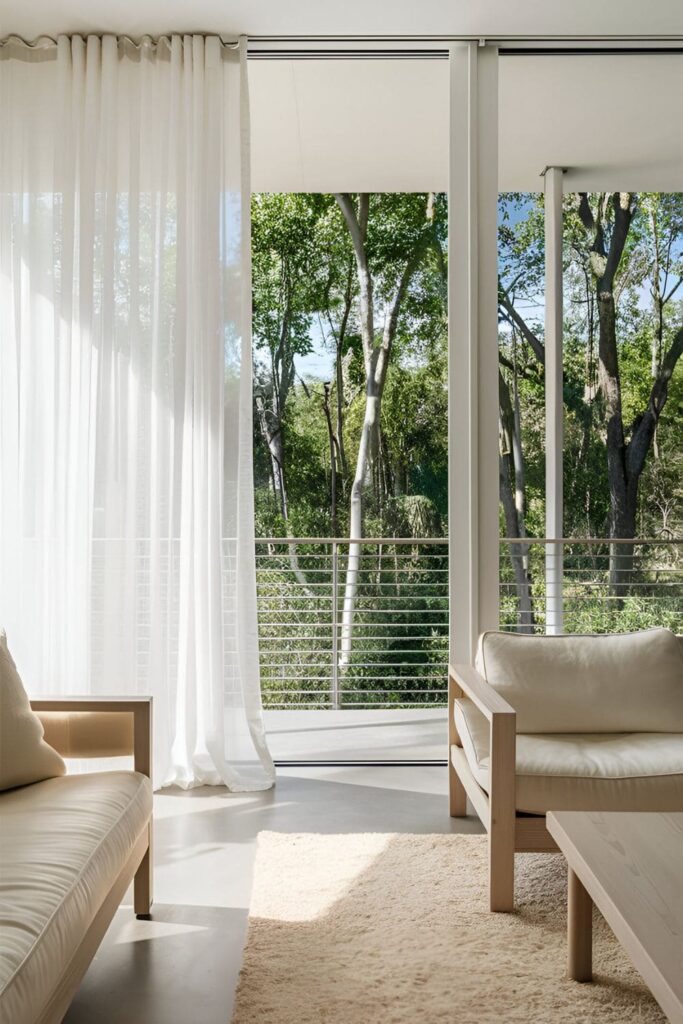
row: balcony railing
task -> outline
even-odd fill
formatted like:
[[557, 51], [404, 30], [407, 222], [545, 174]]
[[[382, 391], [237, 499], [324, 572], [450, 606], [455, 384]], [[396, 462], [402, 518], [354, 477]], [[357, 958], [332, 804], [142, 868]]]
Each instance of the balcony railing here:
[[[350, 541], [330, 538], [258, 539], [256, 552], [263, 705], [273, 708], [427, 708], [445, 704], [448, 648], [448, 542], [446, 538], [372, 538], [361, 541], [357, 586], [352, 596], [346, 587]], [[500, 628], [529, 632], [600, 632], [621, 631], [659, 624], [683, 631], [683, 541], [642, 540], [616, 543], [601, 539], [551, 541], [537, 539], [502, 539], [500, 557]]]
[[[342, 707], [371, 708], [442, 705], [444, 698], [448, 645], [448, 541], [442, 538], [362, 540], [356, 590], [350, 610], [346, 586], [350, 541], [323, 538], [286, 540], [273, 538], [257, 541], [256, 555], [263, 701], [266, 707], [338, 708]], [[347, 600], [346, 625], [344, 621], [345, 596]]]
[[526, 632], [620, 632], [662, 625], [678, 632], [683, 631], [683, 539], [612, 539], [596, 538], [548, 540], [542, 537], [529, 540], [508, 539], [500, 543], [500, 628]]

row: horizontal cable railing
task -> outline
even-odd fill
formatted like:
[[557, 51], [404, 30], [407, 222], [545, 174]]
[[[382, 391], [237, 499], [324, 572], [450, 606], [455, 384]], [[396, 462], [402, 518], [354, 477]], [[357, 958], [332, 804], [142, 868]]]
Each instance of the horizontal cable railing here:
[[[343, 538], [270, 538], [257, 539], [256, 554], [263, 705], [272, 708], [427, 708], [445, 704], [448, 648], [448, 538], [369, 538], [353, 542]], [[502, 629], [525, 632], [612, 632], [661, 625], [683, 632], [683, 540], [502, 538], [500, 556], [500, 620]], [[359, 558], [353, 579], [353, 554]]]
[[656, 625], [666, 626], [677, 632], [683, 631], [683, 540], [670, 538], [620, 539], [591, 538], [529, 539], [506, 538], [501, 542], [500, 563], [500, 628], [523, 632], [603, 633], [628, 631]]
[[[358, 542], [333, 538], [258, 539], [256, 557], [263, 701], [266, 707], [339, 708], [427, 707], [444, 704], [445, 696], [448, 642], [448, 541], [444, 538], [368, 538]], [[354, 574], [353, 554], [359, 558]]]

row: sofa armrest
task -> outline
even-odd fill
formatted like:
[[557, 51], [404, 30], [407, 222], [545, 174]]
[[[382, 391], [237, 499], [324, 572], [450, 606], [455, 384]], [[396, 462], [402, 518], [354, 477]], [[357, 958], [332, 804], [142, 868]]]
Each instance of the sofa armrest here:
[[152, 697], [90, 697], [38, 697], [31, 699], [31, 706], [43, 725], [46, 741], [63, 756], [77, 758], [123, 756], [133, 754], [134, 770], [151, 778], [152, 714]]

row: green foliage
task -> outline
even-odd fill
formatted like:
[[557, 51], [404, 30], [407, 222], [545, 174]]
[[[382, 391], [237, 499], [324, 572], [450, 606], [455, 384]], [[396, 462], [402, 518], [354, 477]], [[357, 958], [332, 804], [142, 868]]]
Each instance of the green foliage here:
[[[336, 201], [329, 194], [255, 194], [252, 203], [253, 315], [256, 391], [270, 395], [277, 386], [277, 369], [285, 351], [295, 370], [281, 416], [291, 533], [299, 535], [331, 533], [329, 438], [324, 414], [322, 379], [306, 369], [312, 355], [328, 359], [331, 409], [336, 409], [337, 387], [334, 370], [335, 346], [348, 294], [352, 300], [343, 343], [343, 440], [351, 475], [355, 463], [365, 405], [365, 374], [358, 316], [358, 286], [349, 234]], [[445, 302], [445, 252], [440, 258], [436, 246], [425, 251], [403, 302], [382, 404], [383, 465], [394, 493], [379, 500], [370, 493], [367, 503], [366, 529], [379, 534], [396, 531], [406, 520], [397, 511], [403, 498], [421, 495], [435, 506], [432, 521], [441, 530], [446, 529], [447, 501], [447, 322]], [[366, 244], [375, 288], [378, 335], [383, 328], [384, 306], [395, 291], [405, 256], [424, 230], [427, 194], [372, 194]], [[255, 415], [255, 476], [259, 527], [271, 535], [285, 530], [277, 502], [268, 498], [270, 458]], [[440, 247], [446, 245], [447, 221], [445, 196], [433, 197], [432, 219], [434, 236]], [[349, 477], [338, 480], [337, 531], [347, 531]]]
[[[337, 473], [336, 533], [348, 536], [349, 493], [365, 409], [365, 373], [358, 312], [358, 281], [349, 232], [333, 196], [303, 193], [252, 197], [255, 385], [270, 397], [278, 385], [278, 369], [289, 359], [291, 378], [280, 410], [290, 518], [287, 524], [273, 493], [268, 450], [256, 420], [255, 465], [257, 536], [328, 536], [332, 534], [330, 439], [323, 401], [327, 381], [332, 429], [337, 432], [337, 399], [341, 406], [341, 437], [348, 469]], [[381, 409], [381, 466], [384, 488], [368, 487], [364, 535], [413, 538], [448, 534], [447, 204], [445, 195], [435, 195], [432, 206], [433, 242], [422, 254], [401, 308]], [[438, 702], [447, 648], [447, 559], [445, 549], [396, 547], [364, 554], [364, 574], [356, 608], [357, 642], [344, 682], [347, 702], [372, 705], [374, 696], [394, 704]], [[576, 196], [567, 195], [564, 212], [564, 268], [565, 536], [604, 537], [608, 532], [610, 501], [606, 470], [606, 413], [600, 385], [595, 287], [597, 266]], [[543, 349], [544, 207], [542, 195], [507, 193], [499, 199], [500, 351], [502, 377], [517, 408], [524, 472], [524, 529], [530, 537], [545, 535], [545, 417], [544, 368], [528, 337], [503, 306], [506, 299]], [[640, 194], [615, 284], [618, 359], [627, 442], [650, 400], [653, 376], [683, 319], [683, 195]], [[296, 701], [319, 707], [330, 702], [323, 678], [331, 663], [332, 572], [329, 549], [303, 548], [296, 566], [285, 549], [275, 548], [260, 564], [264, 683], [268, 702]], [[566, 563], [565, 626], [572, 631], [608, 631], [660, 623], [681, 630], [681, 607], [669, 582], [679, 579], [678, 547], [640, 552], [632, 593], [615, 602], [608, 588], [609, 560], [590, 549]], [[683, 359], [669, 382], [668, 399], [640, 482], [638, 524], [640, 536], [681, 537], [683, 530]], [[406, 258], [424, 229], [427, 194], [375, 194], [371, 196], [366, 246], [375, 292], [377, 338]], [[501, 550], [501, 624], [516, 628], [520, 604], [508, 551]], [[537, 628], [544, 628], [544, 550], [537, 545], [527, 563]], [[589, 208], [602, 222], [607, 245], [614, 227], [613, 200], [609, 195], [589, 194]], [[339, 396], [335, 358], [339, 357], [342, 382]], [[660, 318], [656, 293], [664, 297]]]
[[[579, 214], [578, 196], [569, 194], [564, 202], [564, 261], [565, 535], [604, 536], [608, 532], [609, 502], [606, 467], [606, 423], [604, 403], [599, 386], [597, 311], [595, 307], [595, 261], [591, 256], [588, 236]], [[625, 249], [616, 277], [617, 341], [623, 415], [627, 442], [647, 407], [653, 383], [651, 368], [654, 350], [659, 363], [683, 321], [683, 194], [639, 194]], [[542, 195], [502, 194], [499, 205], [499, 257], [501, 284], [530, 328], [543, 342], [544, 219]], [[679, 361], [669, 388], [669, 397], [657, 430], [657, 441], [649, 455], [639, 493], [639, 519], [643, 535], [657, 536], [664, 531], [673, 536], [683, 533], [683, 505], [675, 481], [680, 479], [680, 453], [683, 448], [683, 419], [681, 412], [683, 361]], [[499, 340], [501, 354], [519, 367], [519, 391], [527, 486], [527, 533], [543, 533], [543, 524], [530, 518], [532, 508], [543, 505], [544, 415], [543, 367], [539, 365], [521, 334], [503, 320]], [[614, 223], [611, 195], [599, 193], [587, 196], [593, 215], [603, 217], [605, 243], [608, 247]], [[667, 299], [662, 312], [661, 335], [654, 290], [656, 284]], [[650, 486], [656, 487], [657, 501], [652, 503]], [[503, 369], [506, 379], [511, 383], [511, 372]]]

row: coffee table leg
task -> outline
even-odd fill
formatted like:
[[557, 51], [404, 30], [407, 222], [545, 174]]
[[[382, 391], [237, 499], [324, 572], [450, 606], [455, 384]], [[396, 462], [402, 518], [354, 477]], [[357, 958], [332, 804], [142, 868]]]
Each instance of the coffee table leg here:
[[568, 878], [568, 974], [570, 979], [582, 982], [592, 981], [592, 900], [577, 875], [569, 867]]

